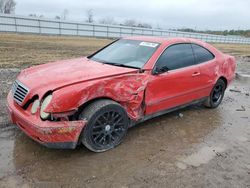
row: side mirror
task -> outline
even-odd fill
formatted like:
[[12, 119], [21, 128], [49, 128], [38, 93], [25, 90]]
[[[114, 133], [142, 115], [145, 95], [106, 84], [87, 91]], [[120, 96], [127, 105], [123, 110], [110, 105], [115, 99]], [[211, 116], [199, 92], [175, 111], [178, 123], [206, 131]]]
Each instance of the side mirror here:
[[159, 67], [155, 67], [153, 70], [153, 75], [157, 75], [168, 71], [169, 69], [165, 66], [160, 68]]
[[155, 67], [153, 70], [153, 75], [156, 75], [160, 74], [160, 71], [158, 67]]

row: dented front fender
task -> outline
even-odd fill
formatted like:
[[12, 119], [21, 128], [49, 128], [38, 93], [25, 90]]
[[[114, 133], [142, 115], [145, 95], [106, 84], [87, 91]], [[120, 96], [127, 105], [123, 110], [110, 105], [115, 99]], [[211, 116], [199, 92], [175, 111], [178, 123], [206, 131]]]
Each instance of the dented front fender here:
[[82, 105], [91, 100], [101, 98], [109, 98], [121, 104], [127, 112], [129, 117], [134, 120], [137, 120], [144, 115], [143, 114], [142, 104], [144, 97], [144, 92], [148, 83], [149, 75], [145, 73], [136, 73], [132, 74], [129, 74], [113, 77], [91, 81], [76, 84], [62, 88], [53, 92], [53, 96], [52, 101], [46, 109], [45, 111], [51, 113], [56, 113], [65, 112], [69, 111], [76, 110]]

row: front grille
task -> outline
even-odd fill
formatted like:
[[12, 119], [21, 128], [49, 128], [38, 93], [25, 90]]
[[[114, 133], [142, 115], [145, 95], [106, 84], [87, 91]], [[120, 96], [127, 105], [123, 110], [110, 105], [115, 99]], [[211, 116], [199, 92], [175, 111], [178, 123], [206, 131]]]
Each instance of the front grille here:
[[22, 104], [26, 97], [29, 91], [28, 88], [23, 85], [23, 84], [16, 80], [13, 84], [12, 88], [12, 92], [14, 100], [20, 105]]

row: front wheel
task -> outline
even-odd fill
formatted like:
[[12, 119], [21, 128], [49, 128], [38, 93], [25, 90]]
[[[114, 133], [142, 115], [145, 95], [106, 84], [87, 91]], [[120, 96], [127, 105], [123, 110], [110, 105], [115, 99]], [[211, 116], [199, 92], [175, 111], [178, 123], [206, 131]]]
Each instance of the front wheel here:
[[205, 106], [209, 108], [217, 108], [221, 103], [223, 99], [226, 87], [226, 85], [224, 81], [220, 79], [219, 79], [213, 88], [211, 92], [209, 97], [208, 97], [204, 103]]
[[111, 149], [120, 144], [125, 136], [128, 128], [129, 122], [126, 111], [122, 107], [121, 105], [111, 100], [105, 100], [99, 100], [94, 102], [86, 107], [80, 115], [78, 119], [86, 119], [88, 122], [82, 133], [82, 142], [86, 147], [92, 151], [97, 152], [103, 152]]

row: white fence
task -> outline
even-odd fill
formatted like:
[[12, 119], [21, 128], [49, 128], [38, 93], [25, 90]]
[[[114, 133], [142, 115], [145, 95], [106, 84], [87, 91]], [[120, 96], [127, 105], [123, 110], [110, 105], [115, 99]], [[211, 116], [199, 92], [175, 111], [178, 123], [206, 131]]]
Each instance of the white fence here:
[[11, 15], [0, 14], [0, 32], [30, 33], [34, 34], [55, 35], [85, 36], [92, 37], [117, 38], [126, 36], [139, 35], [149, 36], [182, 37], [186, 37], [195, 38], [203, 40], [207, 42], [227, 43], [250, 44], [250, 38], [241, 37], [237, 36], [228, 36], [205, 34], [200, 33], [182, 32], [167, 30], [147, 29], [135, 27], [128, 27], [111, 25], [95, 24], [67, 21], [48, 19], [27, 17], [23, 16]]

